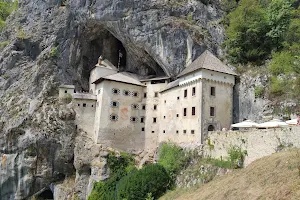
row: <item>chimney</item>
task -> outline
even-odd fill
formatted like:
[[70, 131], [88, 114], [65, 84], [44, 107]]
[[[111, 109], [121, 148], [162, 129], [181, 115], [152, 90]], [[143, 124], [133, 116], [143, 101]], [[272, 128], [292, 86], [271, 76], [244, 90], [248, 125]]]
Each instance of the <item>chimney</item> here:
[[103, 58], [101, 54], [100, 57], [98, 59], [98, 65], [101, 65], [103, 60]]

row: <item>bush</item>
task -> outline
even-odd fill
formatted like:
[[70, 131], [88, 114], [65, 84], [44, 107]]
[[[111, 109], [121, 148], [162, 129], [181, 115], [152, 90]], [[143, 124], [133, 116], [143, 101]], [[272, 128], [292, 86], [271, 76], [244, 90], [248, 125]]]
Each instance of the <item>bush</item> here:
[[242, 168], [244, 163], [245, 156], [247, 156], [247, 152], [246, 150], [242, 150], [241, 147], [235, 146], [231, 146], [229, 150], [228, 149], [228, 153], [232, 167], [233, 168]]
[[56, 47], [52, 47], [51, 49], [50, 56], [53, 57], [57, 57], [58, 55], [58, 48]]
[[0, 30], [4, 28], [5, 24], [5, 21], [6, 19], [11, 13], [12, 12], [16, 9], [18, 8], [18, 1], [11, 2], [1, 1], [0, 4]]
[[176, 176], [179, 171], [185, 166], [189, 159], [189, 157], [185, 155], [185, 153], [182, 148], [179, 147], [174, 144], [170, 143], [162, 143], [162, 144], [159, 150], [159, 156], [158, 163], [164, 167], [170, 175], [172, 179], [175, 179]]
[[263, 86], [259, 86], [254, 88], [255, 98], [259, 98], [263, 96], [264, 92], [264, 87]]
[[118, 182], [117, 187], [117, 199], [122, 200], [124, 199], [129, 200], [145, 199], [149, 197], [149, 192], [154, 199], [157, 199], [166, 192], [170, 185], [171, 180], [167, 172], [162, 165], [154, 164], [152, 165], [147, 165], [142, 169], [134, 172], [124, 177]]

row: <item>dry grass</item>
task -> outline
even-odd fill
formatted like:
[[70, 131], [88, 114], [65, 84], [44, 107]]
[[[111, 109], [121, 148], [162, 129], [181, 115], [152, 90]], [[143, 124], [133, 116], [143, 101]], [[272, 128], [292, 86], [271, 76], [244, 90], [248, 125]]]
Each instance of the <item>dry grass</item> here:
[[245, 200], [285, 200], [300, 199], [300, 179], [298, 166], [300, 166], [300, 149], [295, 149], [290, 151], [278, 153], [265, 157], [254, 162], [244, 169], [234, 171], [233, 173], [217, 178], [209, 183], [196, 188], [181, 190], [177, 190], [170, 192], [161, 198], [161, 200], [169, 200], [173, 199], [180, 200]]

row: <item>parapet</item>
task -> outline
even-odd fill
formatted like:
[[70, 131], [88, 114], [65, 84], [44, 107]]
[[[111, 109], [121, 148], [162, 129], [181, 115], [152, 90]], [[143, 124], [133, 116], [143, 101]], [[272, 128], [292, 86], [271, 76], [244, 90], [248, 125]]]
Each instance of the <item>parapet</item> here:
[[72, 93], [72, 98], [74, 99], [78, 99], [93, 100], [97, 100], [97, 96], [89, 93], [74, 93], [73, 95]]
[[71, 89], [75, 89], [75, 86], [73, 85], [60, 85], [59, 88]]

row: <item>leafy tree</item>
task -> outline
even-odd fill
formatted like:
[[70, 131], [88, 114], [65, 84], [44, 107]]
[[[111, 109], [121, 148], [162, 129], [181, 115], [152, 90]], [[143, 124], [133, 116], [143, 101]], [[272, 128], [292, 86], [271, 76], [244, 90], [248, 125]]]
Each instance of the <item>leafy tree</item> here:
[[170, 182], [170, 178], [167, 172], [162, 165], [154, 164], [152, 165], [146, 165], [142, 170], [135, 171], [124, 177], [118, 182], [116, 190], [117, 192], [117, 199], [122, 200], [124, 199], [129, 200], [146, 199], [151, 192], [151, 196], [155, 199], [157, 199], [169, 188]]

